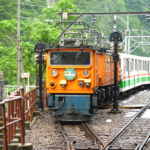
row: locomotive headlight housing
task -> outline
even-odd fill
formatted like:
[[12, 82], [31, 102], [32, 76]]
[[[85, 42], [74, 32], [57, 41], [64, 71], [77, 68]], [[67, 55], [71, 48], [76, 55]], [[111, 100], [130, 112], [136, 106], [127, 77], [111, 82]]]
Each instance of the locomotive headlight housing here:
[[82, 88], [84, 86], [84, 82], [83, 81], [79, 81], [79, 86]]
[[83, 72], [83, 76], [86, 77], [88, 77], [90, 74], [89, 70], [84, 70]]
[[50, 81], [50, 86], [51, 88], [55, 88], [56, 86], [57, 85], [53, 82], [55, 81]]
[[54, 77], [56, 77], [58, 74], [57, 70], [55, 69], [54, 68], [51, 72], [51, 75]]

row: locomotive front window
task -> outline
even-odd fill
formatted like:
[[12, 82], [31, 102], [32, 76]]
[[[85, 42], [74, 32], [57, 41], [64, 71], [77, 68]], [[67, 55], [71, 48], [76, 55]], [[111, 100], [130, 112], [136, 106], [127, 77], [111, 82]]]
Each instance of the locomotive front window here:
[[87, 66], [91, 64], [91, 53], [86, 51], [71, 52], [69, 51], [52, 51], [54, 52], [50, 52], [50, 64], [53, 65], [87, 65]]

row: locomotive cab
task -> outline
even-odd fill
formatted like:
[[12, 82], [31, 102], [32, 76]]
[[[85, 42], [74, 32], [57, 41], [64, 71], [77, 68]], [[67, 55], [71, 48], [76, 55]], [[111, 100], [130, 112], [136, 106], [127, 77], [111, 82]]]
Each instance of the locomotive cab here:
[[94, 94], [98, 88], [99, 84], [98, 64], [99, 64], [98, 54], [91, 49], [69, 48], [61, 48], [57, 49], [47, 49], [47, 60], [46, 77], [46, 81], [47, 93], [50, 93], [50, 96], [48, 98], [48, 105], [51, 115], [56, 116], [59, 121], [88, 121], [90, 116], [96, 113], [97, 109], [97, 98]]

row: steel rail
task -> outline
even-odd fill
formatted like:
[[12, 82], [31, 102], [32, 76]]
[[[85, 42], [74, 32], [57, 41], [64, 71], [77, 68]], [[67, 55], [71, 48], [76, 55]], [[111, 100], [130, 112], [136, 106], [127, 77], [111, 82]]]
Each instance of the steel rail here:
[[122, 134], [132, 123], [139, 115], [149, 107], [150, 103], [146, 104], [148, 105], [144, 105], [146, 106], [142, 108], [140, 112], [138, 112], [134, 118], [122, 129], [120, 131], [109, 143], [107, 143], [103, 149], [104, 150], [109, 146]]
[[[118, 148], [109, 148], [106, 150], [139, 150], [140, 144], [138, 144], [135, 149], [131, 148], [120, 148], [122, 149]], [[110, 144], [110, 146], [111, 146], [111, 145]]]
[[77, 148], [74, 150], [100, 150], [97, 148]]
[[142, 144], [140, 146], [138, 150], [143, 150], [144, 147], [150, 137], [150, 132], [146, 137]]
[[60, 130], [61, 131], [64, 138], [66, 142], [67, 146], [67, 150], [71, 150], [70, 149], [69, 143], [65, 135], [61, 126], [60, 122], [58, 122], [58, 123]]
[[93, 135], [89, 130], [85, 124], [85, 123], [82, 122], [82, 126], [84, 130], [90, 137], [93, 141], [93, 142], [97, 140], [96, 139]]
[[82, 121], [82, 126], [88, 135], [94, 140], [96, 139], [97, 142], [100, 142], [101, 145], [104, 149], [105, 146], [103, 142], [94, 132], [87, 123], [83, 123]]
[[[146, 105], [122, 105], [118, 106], [118, 108], [130, 109], [134, 109], [132, 108], [136, 109], [140, 109], [144, 107]], [[111, 105], [105, 105], [107, 106], [103, 106], [103, 108], [110, 109], [114, 107]]]

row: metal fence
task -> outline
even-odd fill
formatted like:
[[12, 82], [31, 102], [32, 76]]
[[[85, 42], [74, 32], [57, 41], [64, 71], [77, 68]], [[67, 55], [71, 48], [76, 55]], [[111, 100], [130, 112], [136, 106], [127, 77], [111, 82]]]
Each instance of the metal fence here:
[[[17, 85], [5, 85], [5, 97], [7, 98], [10, 94], [11, 93], [16, 90], [17, 90]], [[26, 86], [25, 92], [26, 91], [27, 92], [31, 90], [32, 89], [36, 88], [36, 86], [34, 85], [30, 86]]]
[[[0, 127], [0, 130], [3, 130], [3, 140], [4, 150], [8, 150], [8, 145], [13, 138], [13, 134], [14, 136], [16, 133], [16, 125], [21, 131], [21, 145], [24, 145], [25, 143], [25, 130], [24, 126], [25, 122], [25, 117], [27, 117], [27, 121], [32, 120], [33, 115], [33, 111], [37, 110], [36, 109], [36, 105], [35, 105], [37, 101], [36, 96], [36, 88], [33, 89], [24, 94], [24, 89], [22, 88], [19, 89], [11, 93], [8, 97], [8, 99], [6, 99], [2, 102], [0, 102], [0, 107], [2, 107], [2, 117], [3, 125], [4, 126]], [[6, 116], [5, 106], [7, 103], [7, 114]], [[28, 107], [28, 102], [29, 104], [30, 107]], [[6, 117], [7, 119], [7, 124], [6, 121]]]
[[[4, 150], [8, 150], [8, 145], [13, 138], [13, 134], [14, 136], [16, 133], [16, 124], [17, 122], [17, 127], [20, 128], [21, 132], [21, 144], [23, 145], [25, 144], [25, 140], [24, 123], [25, 119], [24, 110], [24, 97], [23, 99], [24, 94], [24, 90], [20, 88], [16, 91], [15, 91], [6, 99], [2, 102], [1, 101], [0, 106], [2, 106], [2, 117], [3, 125], [0, 129], [1, 130], [3, 130], [3, 138]], [[5, 104], [7, 104], [8, 105], [7, 110], [7, 124], [6, 121]], [[8, 139], [7, 136], [7, 132], [8, 134]], [[21, 95], [23, 96], [18, 96]]]
[[36, 89], [37, 88], [33, 89], [28, 92], [24, 95], [25, 101], [26, 110], [25, 113], [27, 120], [28, 121], [32, 121], [33, 115], [33, 111], [37, 110], [36, 109], [36, 101], [37, 103], [36, 96]]

